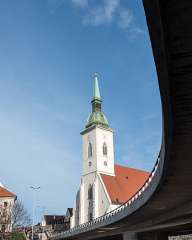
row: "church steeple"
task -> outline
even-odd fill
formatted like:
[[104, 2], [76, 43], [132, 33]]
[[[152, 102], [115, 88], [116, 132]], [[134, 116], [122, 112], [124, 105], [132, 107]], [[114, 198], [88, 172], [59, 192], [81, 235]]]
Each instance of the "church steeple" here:
[[[83, 175], [87, 177], [87, 174], [91, 174], [94, 172], [98, 172], [110, 175], [114, 175], [114, 157], [113, 134], [113, 130], [109, 126], [108, 121], [103, 112], [102, 107], [102, 100], [100, 92], [99, 83], [99, 79], [97, 74], [94, 74], [93, 79], [93, 94], [91, 103], [92, 105], [92, 109], [91, 113], [88, 118], [85, 128], [81, 133], [83, 141]], [[93, 174], [93, 175], [95, 179], [95, 175]], [[91, 185], [94, 183], [92, 181]], [[86, 197], [87, 199], [87, 194]]]
[[94, 85], [93, 98], [91, 102], [92, 104], [92, 112], [89, 117], [87, 122], [86, 127], [87, 128], [94, 125], [101, 126], [107, 128], [109, 128], [108, 120], [107, 119], [102, 111], [102, 101], [99, 87], [98, 74], [95, 73], [93, 77], [94, 83]]
[[95, 73], [93, 77], [94, 81], [94, 88], [93, 95], [93, 99], [91, 103], [92, 103], [92, 113], [97, 112], [101, 112], [102, 99], [101, 98], [98, 79], [98, 74]]
[[98, 79], [98, 75], [96, 72], [93, 77], [94, 81], [94, 92], [93, 99], [100, 99], [101, 100], [100, 90], [99, 87]]

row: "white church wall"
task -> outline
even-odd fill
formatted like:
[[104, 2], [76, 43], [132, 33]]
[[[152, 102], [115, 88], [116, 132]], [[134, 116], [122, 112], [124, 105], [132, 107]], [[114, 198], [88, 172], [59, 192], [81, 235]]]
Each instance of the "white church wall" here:
[[[80, 188], [77, 193], [73, 209], [73, 214], [71, 218], [70, 219], [70, 228], [72, 228], [76, 226], [77, 225], [79, 225], [80, 213], [80, 207], [79, 209], [80, 203]], [[78, 202], [79, 200], [79, 204]]]
[[[89, 215], [88, 217], [89, 210], [88, 212], [90, 201], [88, 198], [88, 190], [91, 184], [91, 186], [93, 186], [96, 179], [96, 173], [94, 173], [96, 172], [92, 173], [82, 176], [83, 180], [82, 179], [83, 183], [83, 188], [84, 190], [82, 194], [82, 201], [81, 206], [83, 206], [81, 211], [82, 214], [81, 215], [82, 223], [88, 222], [89, 220]], [[93, 200], [94, 202], [94, 199]]]
[[[93, 187], [93, 218], [97, 218], [114, 209], [118, 206], [116, 205], [112, 205], [109, 197], [101, 178], [100, 174], [93, 173], [83, 176], [82, 179], [80, 189], [80, 203], [81, 201], [80, 208], [80, 212], [77, 211], [76, 204], [75, 205], [73, 209], [73, 215], [71, 219], [70, 226], [71, 228], [79, 224], [85, 223], [89, 221], [88, 216], [88, 210], [89, 206], [88, 193], [90, 183]], [[77, 219], [77, 214], [80, 214], [79, 217], [80, 222], [78, 224], [75, 219]]]
[[109, 207], [108, 211], [106, 212], [109, 212], [114, 210], [120, 206], [120, 205], [115, 204], [111, 204]]
[[98, 204], [98, 175], [96, 175], [96, 178], [93, 185], [93, 197], [94, 201], [93, 210], [93, 217], [94, 219], [97, 218], [98, 214], [98, 210], [99, 212], [98, 207], [99, 207]]
[[[114, 175], [114, 148], [113, 137], [113, 133], [111, 129], [107, 129], [100, 127], [95, 127], [88, 132], [84, 133], [82, 137], [83, 141], [83, 175], [85, 175], [91, 172], [98, 171], [106, 174], [113, 175]], [[88, 151], [89, 143], [91, 143], [92, 147], [92, 157], [88, 156]], [[104, 143], [106, 144], [107, 148], [107, 155], [103, 155], [103, 147]]]
[[76, 214], [76, 201], [73, 207], [73, 214], [71, 218], [70, 219], [70, 228], [76, 227], [75, 226], [75, 222]]
[[[96, 129], [97, 128], [91, 130], [91, 131], [84, 134], [83, 134], [82, 138], [83, 156], [83, 175], [85, 175], [91, 172], [97, 171], [96, 170], [96, 152], [97, 150], [95, 146], [96, 146]], [[88, 148], [90, 142], [92, 146], [92, 156], [88, 156]]]
[[[114, 147], [113, 138], [113, 134], [112, 130], [99, 127], [96, 127], [96, 144], [97, 154], [96, 158], [97, 166], [97, 170], [100, 172], [105, 173], [109, 175], [114, 175]], [[107, 155], [104, 155], [103, 152], [103, 146], [105, 142], [107, 146]]]
[[75, 226], [75, 218], [76, 210], [74, 205], [73, 211], [73, 215], [70, 219], [70, 228], [76, 227]]
[[101, 178], [99, 174], [97, 176], [97, 186], [96, 193], [97, 191], [97, 196], [95, 200], [96, 209], [95, 214], [95, 218], [99, 217], [107, 213], [110, 206], [110, 202], [111, 202], [106, 190], [103, 183]]
[[[96, 126], [87, 131], [82, 134], [83, 146], [83, 171], [82, 182], [80, 190], [80, 200], [81, 204], [80, 213], [80, 223], [84, 223], [90, 220], [90, 215], [91, 203], [93, 206], [92, 212], [93, 214], [93, 219], [106, 213], [109, 208], [110, 204], [110, 200], [106, 195], [105, 191], [100, 180], [96, 181], [96, 177], [99, 172], [110, 175], [114, 175], [114, 154], [113, 137], [113, 133], [111, 129], [107, 129], [100, 127]], [[93, 203], [88, 198], [88, 190], [90, 185], [93, 186]], [[107, 149], [107, 153], [106, 156], [103, 152], [103, 146], [105, 142]], [[92, 152], [91, 157], [88, 153], [89, 143], [92, 147]]]
[[80, 198], [80, 188], [78, 192], [77, 191], [76, 200], [76, 210], [75, 221], [75, 225], [79, 225], [80, 219], [80, 209], [81, 205]]
[[84, 201], [84, 180], [85, 179], [81, 178], [80, 194], [80, 204], [81, 202], [80, 206], [79, 219], [79, 224], [85, 223], [84, 222], [84, 210], [85, 212], [84, 208], [85, 210]]

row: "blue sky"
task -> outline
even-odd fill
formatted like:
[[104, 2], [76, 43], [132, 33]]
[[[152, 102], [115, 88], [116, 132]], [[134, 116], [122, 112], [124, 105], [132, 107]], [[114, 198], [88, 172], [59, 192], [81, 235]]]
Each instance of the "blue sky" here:
[[116, 163], [147, 170], [151, 170], [158, 154], [161, 140], [161, 110], [156, 73], [143, 9], [142, 1], [100, 0], [0, 0], [0, 100], [1, 104], [0, 117], [0, 161], [1, 165], [0, 180], [5, 186], [17, 194], [31, 213], [32, 206], [32, 194], [29, 186], [42, 186], [37, 195], [36, 212], [37, 220], [42, 213], [51, 214], [64, 214], [67, 207], [72, 207], [77, 189], [79, 187], [82, 164], [82, 146], [80, 133], [84, 128], [87, 117], [91, 110], [92, 87], [93, 83], [92, 76], [95, 71], [100, 75], [100, 85], [104, 111], [110, 123], [110, 127], [114, 129], [115, 139], [115, 159]]

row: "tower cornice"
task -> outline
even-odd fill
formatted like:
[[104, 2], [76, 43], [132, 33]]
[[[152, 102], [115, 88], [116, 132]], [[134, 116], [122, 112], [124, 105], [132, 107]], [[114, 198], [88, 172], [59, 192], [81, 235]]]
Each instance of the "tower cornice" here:
[[83, 135], [93, 130], [94, 129], [98, 128], [104, 130], [111, 132], [114, 132], [113, 129], [109, 128], [107, 128], [100, 126], [94, 125], [92, 126], [91, 126], [82, 131], [80, 134]]

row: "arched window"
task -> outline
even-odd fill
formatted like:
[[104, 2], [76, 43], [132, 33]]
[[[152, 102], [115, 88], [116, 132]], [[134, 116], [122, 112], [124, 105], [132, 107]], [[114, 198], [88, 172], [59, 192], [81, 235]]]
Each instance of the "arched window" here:
[[89, 158], [92, 157], [92, 145], [93, 144], [89, 143], [88, 148], [88, 156]]
[[93, 188], [91, 184], [90, 183], [88, 190], [88, 199], [91, 200], [93, 199]]
[[105, 142], [103, 145], [103, 155], [106, 156], [107, 156], [107, 144]]

